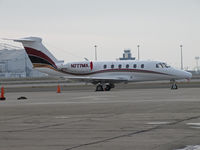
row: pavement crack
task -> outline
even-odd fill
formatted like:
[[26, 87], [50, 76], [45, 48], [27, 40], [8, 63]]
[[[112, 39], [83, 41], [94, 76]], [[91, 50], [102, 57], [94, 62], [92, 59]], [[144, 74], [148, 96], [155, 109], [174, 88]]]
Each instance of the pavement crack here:
[[1, 119], [0, 122], [12, 121], [13, 120], [19, 119], [26, 118], [26, 116], [21, 116], [17, 117], [9, 118], [5, 119]]
[[194, 117], [190, 117], [185, 119], [181, 119], [177, 121], [169, 123], [168, 125], [175, 125], [179, 123], [183, 123], [182, 122], [191, 120], [200, 118], [200, 116], [192, 116]]
[[65, 149], [66, 150], [71, 150], [77, 148], [79, 148], [85, 146], [93, 145], [101, 143], [103, 143], [114, 140], [120, 138], [127, 137], [138, 134], [148, 132], [159, 128], [161, 126], [157, 126], [152, 128], [146, 129], [144, 129], [139, 131], [133, 132], [126, 134], [124, 134], [117, 136], [109, 138], [108, 138], [101, 140], [96, 141], [83, 144], [82, 144], [75, 146]]
[[19, 132], [33, 130], [40, 129], [52, 127], [64, 125], [64, 123], [59, 123], [61, 124], [55, 124], [43, 126], [30, 128], [23, 129], [15, 130], [14, 130], [0, 131], [1, 132]]
[[184, 119], [179, 120], [166, 125], [159, 125], [152, 128], [145, 129], [134, 132], [132, 132], [127, 134], [123, 134], [118, 136], [113, 136], [115, 137], [108, 138], [101, 140], [96, 141], [83, 144], [82, 144], [68, 148], [64, 149], [65, 150], [70, 150], [82, 147], [87, 146], [98, 144], [103, 143], [117, 139], [125, 137], [127, 137], [143, 133], [152, 131], [158, 129], [159, 129], [163, 126], [175, 125], [182, 122], [191, 120], [200, 118], [200, 116], [194, 116], [192, 117], [191, 117]]

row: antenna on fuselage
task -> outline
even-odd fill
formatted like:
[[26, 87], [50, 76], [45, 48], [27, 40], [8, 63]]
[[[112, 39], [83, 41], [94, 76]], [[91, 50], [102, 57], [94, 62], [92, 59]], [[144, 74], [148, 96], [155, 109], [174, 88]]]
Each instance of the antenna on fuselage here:
[[89, 61], [85, 56], [84, 59], [84, 60]]

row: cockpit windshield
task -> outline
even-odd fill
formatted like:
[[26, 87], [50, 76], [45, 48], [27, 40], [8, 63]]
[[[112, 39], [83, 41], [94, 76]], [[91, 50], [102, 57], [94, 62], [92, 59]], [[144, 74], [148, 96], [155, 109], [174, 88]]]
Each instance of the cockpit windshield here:
[[157, 65], [156, 63], [156, 68], [170, 68], [170, 66], [165, 63], [158, 63]]

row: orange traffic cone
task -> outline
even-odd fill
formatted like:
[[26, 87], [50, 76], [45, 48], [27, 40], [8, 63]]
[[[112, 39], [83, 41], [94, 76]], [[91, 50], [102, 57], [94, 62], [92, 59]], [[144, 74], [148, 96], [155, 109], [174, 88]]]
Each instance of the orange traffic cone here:
[[61, 93], [61, 89], [59, 84], [57, 87], [57, 93]]
[[6, 98], [4, 96], [4, 87], [2, 87], [1, 90], [1, 95], [0, 100], [6, 100]]

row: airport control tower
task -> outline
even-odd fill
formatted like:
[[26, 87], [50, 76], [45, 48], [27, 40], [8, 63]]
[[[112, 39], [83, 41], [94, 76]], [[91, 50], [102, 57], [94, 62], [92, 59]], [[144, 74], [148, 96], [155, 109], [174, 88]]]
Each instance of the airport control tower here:
[[121, 58], [118, 59], [120, 60], [135, 60], [135, 57], [132, 57], [131, 50], [130, 49], [126, 49], [125, 51], [124, 49], [123, 57]]

